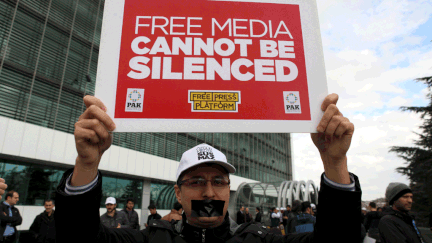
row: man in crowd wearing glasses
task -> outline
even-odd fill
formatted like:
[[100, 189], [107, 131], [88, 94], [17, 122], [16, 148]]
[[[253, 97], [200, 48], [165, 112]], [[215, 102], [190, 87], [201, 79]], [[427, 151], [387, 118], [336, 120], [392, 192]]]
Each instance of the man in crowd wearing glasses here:
[[[84, 99], [87, 109], [80, 117], [75, 126], [75, 138], [78, 155], [74, 169], [66, 171], [57, 190], [57, 200], [56, 223], [58, 242], [114, 242], [131, 243], [158, 242], [354, 242], [360, 242], [360, 214], [361, 192], [358, 177], [348, 172], [346, 154], [349, 148], [354, 130], [353, 124], [341, 114], [336, 106], [338, 97], [335, 93], [326, 97], [321, 107], [325, 113], [317, 128], [318, 132], [310, 135], [320, 153], [325, 171], [322, 175], [319, 197], [320, 216], [317, 220], [314, 232], [301, 234], [275, 235], [269, 233], [266, 227], [257, 223], [245, 223], [239, 226], [229, 217], [228, 208], [230, 197], [230, 174], [235, 172], [235, 168], [229, 163], [223, 153], [207, 144], [201, 144], [183, 153], [176, 175], [177, 182], [174, 188], [178, 202], [182, 204], [184, 212], [182, 219], [174, 224], [161, 220], [153, 220], [149, 222], [149, 227], [141, 231], [130, 229], [110, 229], [100, 224], [99, 205], [102, 194], [102, 174], [98, 169], [102, 154], [109, 148], [112, 142], [112, 135], [115, 125], [110, 117], [105, 113], [106, 108], [102, 102], [95, 97], [87, 96]], [[334, 204], [340, 205], [343, 214], [334, 214]], [[81, 216], [86, 214], [85, 221]]]

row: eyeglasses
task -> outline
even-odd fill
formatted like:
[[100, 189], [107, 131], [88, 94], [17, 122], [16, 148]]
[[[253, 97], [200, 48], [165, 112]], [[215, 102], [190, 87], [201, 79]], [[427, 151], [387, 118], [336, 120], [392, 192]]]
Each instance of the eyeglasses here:
[[206, 187], [208, 181], [210, 181], [212, 186], [218, 188], [223, 188], [227, 187], [230, 183], [230, 181], [229, 179], [221, 178], [214, 178], [210, 180], [207, 180], [203, 178], [193, 178], [185, 180], [179, 182], [178, 184], [179, 186], [184, 185], [188, 187], [197, 188], [201, 188]]

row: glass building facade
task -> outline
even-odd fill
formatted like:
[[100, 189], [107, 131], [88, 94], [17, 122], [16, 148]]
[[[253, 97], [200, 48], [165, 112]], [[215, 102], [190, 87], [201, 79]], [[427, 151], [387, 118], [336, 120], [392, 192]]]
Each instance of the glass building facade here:
[[[104, 0], [2, 0], [0, 4], [0, 116], [72, 134], [74, 130], [74, 125], [85, 108], [82, 97], [94, 94], [104, 4]], [[236, 175], [263, 182], [277, 182], [292, 179], [290, 134], [244, 133], [115, 133], [113, 144], [119, 146], [173, 160], [179, 161], [183, 152], [201, 143], [207, 143], [222, 151], [237, 170]], [[42, 205], [44, 199], [50, 198], [65, 169], [48, 166], [3, 159], [0, 163], [0, 176], [13, 183], [20, 194], [20, 205]], [[143, 181], [128, 179], [124, 177], [104, 177], [102, 208], [106, 197], [113, 196], [120, 199], [142, 194]], [[170, 209], [174, 200], [171, 182], [151, 181], [151, 201], [161, 209]], [[123, 207], [123, 200], [119, 200], [119, 208]], [[135, 202], [141, 202], [138, 195]], [[139, 209], [141, 203], [135, 203]]]

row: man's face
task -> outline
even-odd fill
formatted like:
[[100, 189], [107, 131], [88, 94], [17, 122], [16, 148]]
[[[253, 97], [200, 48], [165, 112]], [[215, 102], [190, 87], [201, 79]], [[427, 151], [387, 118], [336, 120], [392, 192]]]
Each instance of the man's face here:
[[288, 206], [286, 211], [291, 211], [291, 208], [289, 207]]
[[405, 212], [409, 212], [411, 209], [413, 201], [413, 194], [411, 193], [407, 193], [394, 202], [394, 207], [395, 207], [400, 211]]
[[259, 212], [256, 208], [256, 213], [258, 213]]
[[152, 208], [154, 209], [150, 209], [150, 213], [153, 215], [156, 214], [156, 208]]
[[46, 203], [45, 201], [44, 207], [47, 213], [51, 213], [53, 209], [54, 205], [53, 205], [52, 201], [47, 201]]
[[7, 203], [8, 202], [10, 206], [13, 206], [17, 204], [19, 200], [19, 194], [16, 192], [14, 192], [12, 197], [8, 197]]
[[[213, 228], [221, 225], [227, 212], [230, 195], [230, 186], [219, 188], [221, 187], [213, 187], [209, 181], [205, 187], [200, 187], [192, 188], [185, 185], [181, 185], [181, 190], [176, 184], [175, 187], [176, 196], [178, 201], [182, 206], [189, 223], [192, 225], [203, 228]], [[192, 209], [192, 200], [207, 200], [218, 200], [225, 201], [222, 216], [206, 217], [191, 217]], [[214, 164], [207, 165], [203, 164], [193, 167], [186, 171], [182, 179], [183, 180], [194, 178], [202, 178], [207, 180], [211, 180], [218, 177], [229, 179], [226, 171], [221, 166]]]
[[107, 211], [108, 213], [112, 213], [115, 209], [116, 208], [116, 204], [106, 204]]
[[184, 213], [183, 212], [183, 209], [179, 209], [178, 212], [180, 214]]
[[245, 211], [247, 213], [249, 213], [249, 208], [246, 208]]
[[131, 201], [127, 202], [127, 203], [126, 207], [130, 210], [132, 210], [134, 207], [134, 203]]
[[244, 207], [242, 206], [240, 209], [240, 211], [244, 212], [242, 211], [244, 211]]

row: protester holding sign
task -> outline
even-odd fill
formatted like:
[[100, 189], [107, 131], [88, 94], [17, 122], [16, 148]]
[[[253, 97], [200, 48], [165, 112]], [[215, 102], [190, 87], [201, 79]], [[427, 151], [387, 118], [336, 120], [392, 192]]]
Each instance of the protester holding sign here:
[[[131, 229], [109, 229], [100, 223], [99, 208], [102, 192], [102, 173], [97, 170], [103, 154], [112, 144], [112, 135], [111, 131], [115, 129], [115, 125], [110, 117], [105, 113], [106, 107], [99, 99], [89, 96], [83, 98], [87, 108], [75, 126], [75, 137], [78, 154], [74, 168], [65, 172], [57, 190], [56, 230], [59, 242], [114, 242], [131, 243], [156, 242], [348, 242], [360, 242], [360, 223], [361, 191], [358, 179], [355, 175], [348, 172], [346, 154], [349, 149], [354, 130], [353, 124], [340, 113], [336, 105], [338, 98], [337, 94], [330, 94], [323, 102], [321, 108], [325, 112], [317, 129], [319, 133], [310, 134], [320, 153], [325, 172], [321, 175], [321, 185], [319, 194], [320, 210], [313, 233], [278, 235], [270, 234], [266, 227], [258, 223], [246, 223], [238, 226], [229, 216], [228, 211], [230, 193], [229, 174], [235, 172], [235, 168], [227, 161], [225, 155], [218, 150], [204, 143], [184, 152], [178, 168], [175, 189], [177, 199], [184, 209], [183, 219], [172, 225], [165, 221], [158, 220], [150, 221], [149, 228], [139, 232]], [[343, 214], [334, 214], [334, 205], [343, 197], [344, 203], [340, 204]], [[86, 215], [86, 220], [82, 220], [82, 214]]]

